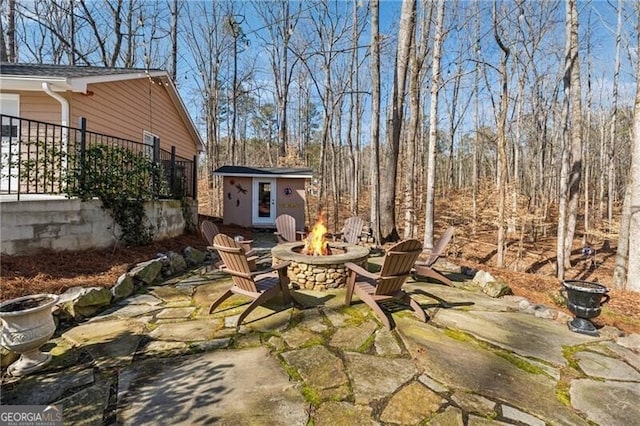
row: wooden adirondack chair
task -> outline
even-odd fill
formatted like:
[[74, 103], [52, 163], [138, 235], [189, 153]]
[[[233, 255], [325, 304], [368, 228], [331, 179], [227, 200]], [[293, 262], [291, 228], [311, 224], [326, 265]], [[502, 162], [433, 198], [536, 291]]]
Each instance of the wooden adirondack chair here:
[[436, 270], [432, 267], [438, 259], [444, 255], [447, 246], [455, 232], [455, 227], [451, 226], [446, 230], [432, 249], [428, 258], [425, 262], [417, 262], [414, 267], [417, 278], [426, 277], [437, 280], [449, 286], [453, 286], [452, 281]]
[[358, 244], [360, 241], [360, 239], [365, 222], [361, 217], [354, 216], [347, 219], [341, 232], [335, 235], [336, 239], [339, 239], [350, 244]]
[[365, 269], [353, 263], [344, 264], [350, 271], [347, 284], [345, 303], [350, 305], [354, 293], [375, 312], [387, 329], [392, 329], [389, 319], [379, 304], [393, 299], [402, 301], [410, 306], [420, 320], [427, 322], [427, 315], [417, 302], [401, 289], [410, 274], [413, 266], [422, 249], [421, 243], [413, 238], [397, 243], [386, 252], [380, 272], [376, 274], [369, 272]]
[[[201, 224], [201, 232], [208, 244], [207, 251], [214, 252], [215, 250], [213, 246], [214, 237], [220, 233], [218, 227], [212, 222], [208, 220], [204, 220]], [[254, 252], [251, 247], [253, 240], [242, 240], [240, 243], [245, 251], [246, 255], [249, 256], [249, 263], [253, 271], [257, 269], [256, 265], [256, 261], [257, 257], [254, 256]], [[214, 266], [221, 269], [225, 267], [223, 262], [220, 262]]]
[[[288, 305], [293, 302], [288, 288], [289, 282], [286, 269], [290, 262], [285, 262], [274, 266], [269, 270], [257, 272], [252, 271], [243, 248], [239, 242], [224, 234], [219, 234], [214, 237], [213, 248], [217, 250], [225, 265], [224, 271], [230, 274], [233, 280], [233, 285], [210, 306], [209, 314], [213, 313], [222, 302], [234, 294], [246, 296], [254, 300], [250, 304], [239, 316], [237, 325], [240, 325], [247, 315], [256, 307], [282, 293], [284, 303]], [[272, 271], [277, 271], [277, 275], [273, 274]]]
[[277, 217], [275, 222], [276, 230], [275, 234], [279, 243], [292, 242], [302, 239], [304, 236], [304, 232], [296, 230], [296, 223], [295, 218], [287, 214], [284, 214]]

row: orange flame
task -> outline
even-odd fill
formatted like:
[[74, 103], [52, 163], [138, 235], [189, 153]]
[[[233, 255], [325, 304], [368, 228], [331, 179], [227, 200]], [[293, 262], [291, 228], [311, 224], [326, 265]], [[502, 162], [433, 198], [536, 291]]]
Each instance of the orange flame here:
[[324, 223], [324, 216], [321, 214], [305, 241], [305, 245], [301, 253], [314, 256], [320, 256], [329, 255], [330, 251], [326, 239], [327, 229]]

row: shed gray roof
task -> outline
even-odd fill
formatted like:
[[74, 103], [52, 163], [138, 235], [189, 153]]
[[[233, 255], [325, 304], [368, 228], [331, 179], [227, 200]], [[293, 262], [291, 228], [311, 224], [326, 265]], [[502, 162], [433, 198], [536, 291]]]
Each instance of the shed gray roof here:
[[214, 175], [227, 176], [231, 175], [236, 176], [259, 177], [259, 176], [268, 177], [308, 178], [312, 178], [313, 174], [312, 169], [308, 168], [297, 168], [275, 167], [258, 167], [236, 166], [222, 166], [214, 171]]

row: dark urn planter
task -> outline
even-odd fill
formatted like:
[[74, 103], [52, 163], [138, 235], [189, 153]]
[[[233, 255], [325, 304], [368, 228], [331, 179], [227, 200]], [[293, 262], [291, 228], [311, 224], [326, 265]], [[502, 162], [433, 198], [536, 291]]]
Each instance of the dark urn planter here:
[[600, 284], [592, 282], [579, 280], [564, 280], [562, 284], [566, 293], [567, 303], [568, 309], [575, 315], [574, 319], [568, 322], [568, 326], [571, 331], [592, 336], [599, 336], [597, 329], [590, 320], [601, 314], [601, 306], [609, 301], [608, 288]]

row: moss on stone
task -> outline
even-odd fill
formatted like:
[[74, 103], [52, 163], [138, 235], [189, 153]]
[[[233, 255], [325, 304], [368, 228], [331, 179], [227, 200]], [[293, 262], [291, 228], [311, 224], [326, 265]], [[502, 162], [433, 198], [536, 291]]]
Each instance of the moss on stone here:
[[545, 372], [542, 368], [535, 365], [529, 362], [525, 359], [518, 356], [510, 352], [502, 350], [497, 350], [496, 354], [509, 362], [513, 365], [522, 370], [532, 374], [544, 374]]
[[304, 385], [302, 388], [301, 392], [306, 401], [310, 404], [315, 407], [319, 407], [322, 402], [321, 396], [319, 392], [310, 386]]
[[459, 330], [449, 329], [445, 329], [444, 332], [447, 336], [455, 340], [457, 340], [463, 342], [470, 342], [474, 340], [470, 335], [464, 332]]

